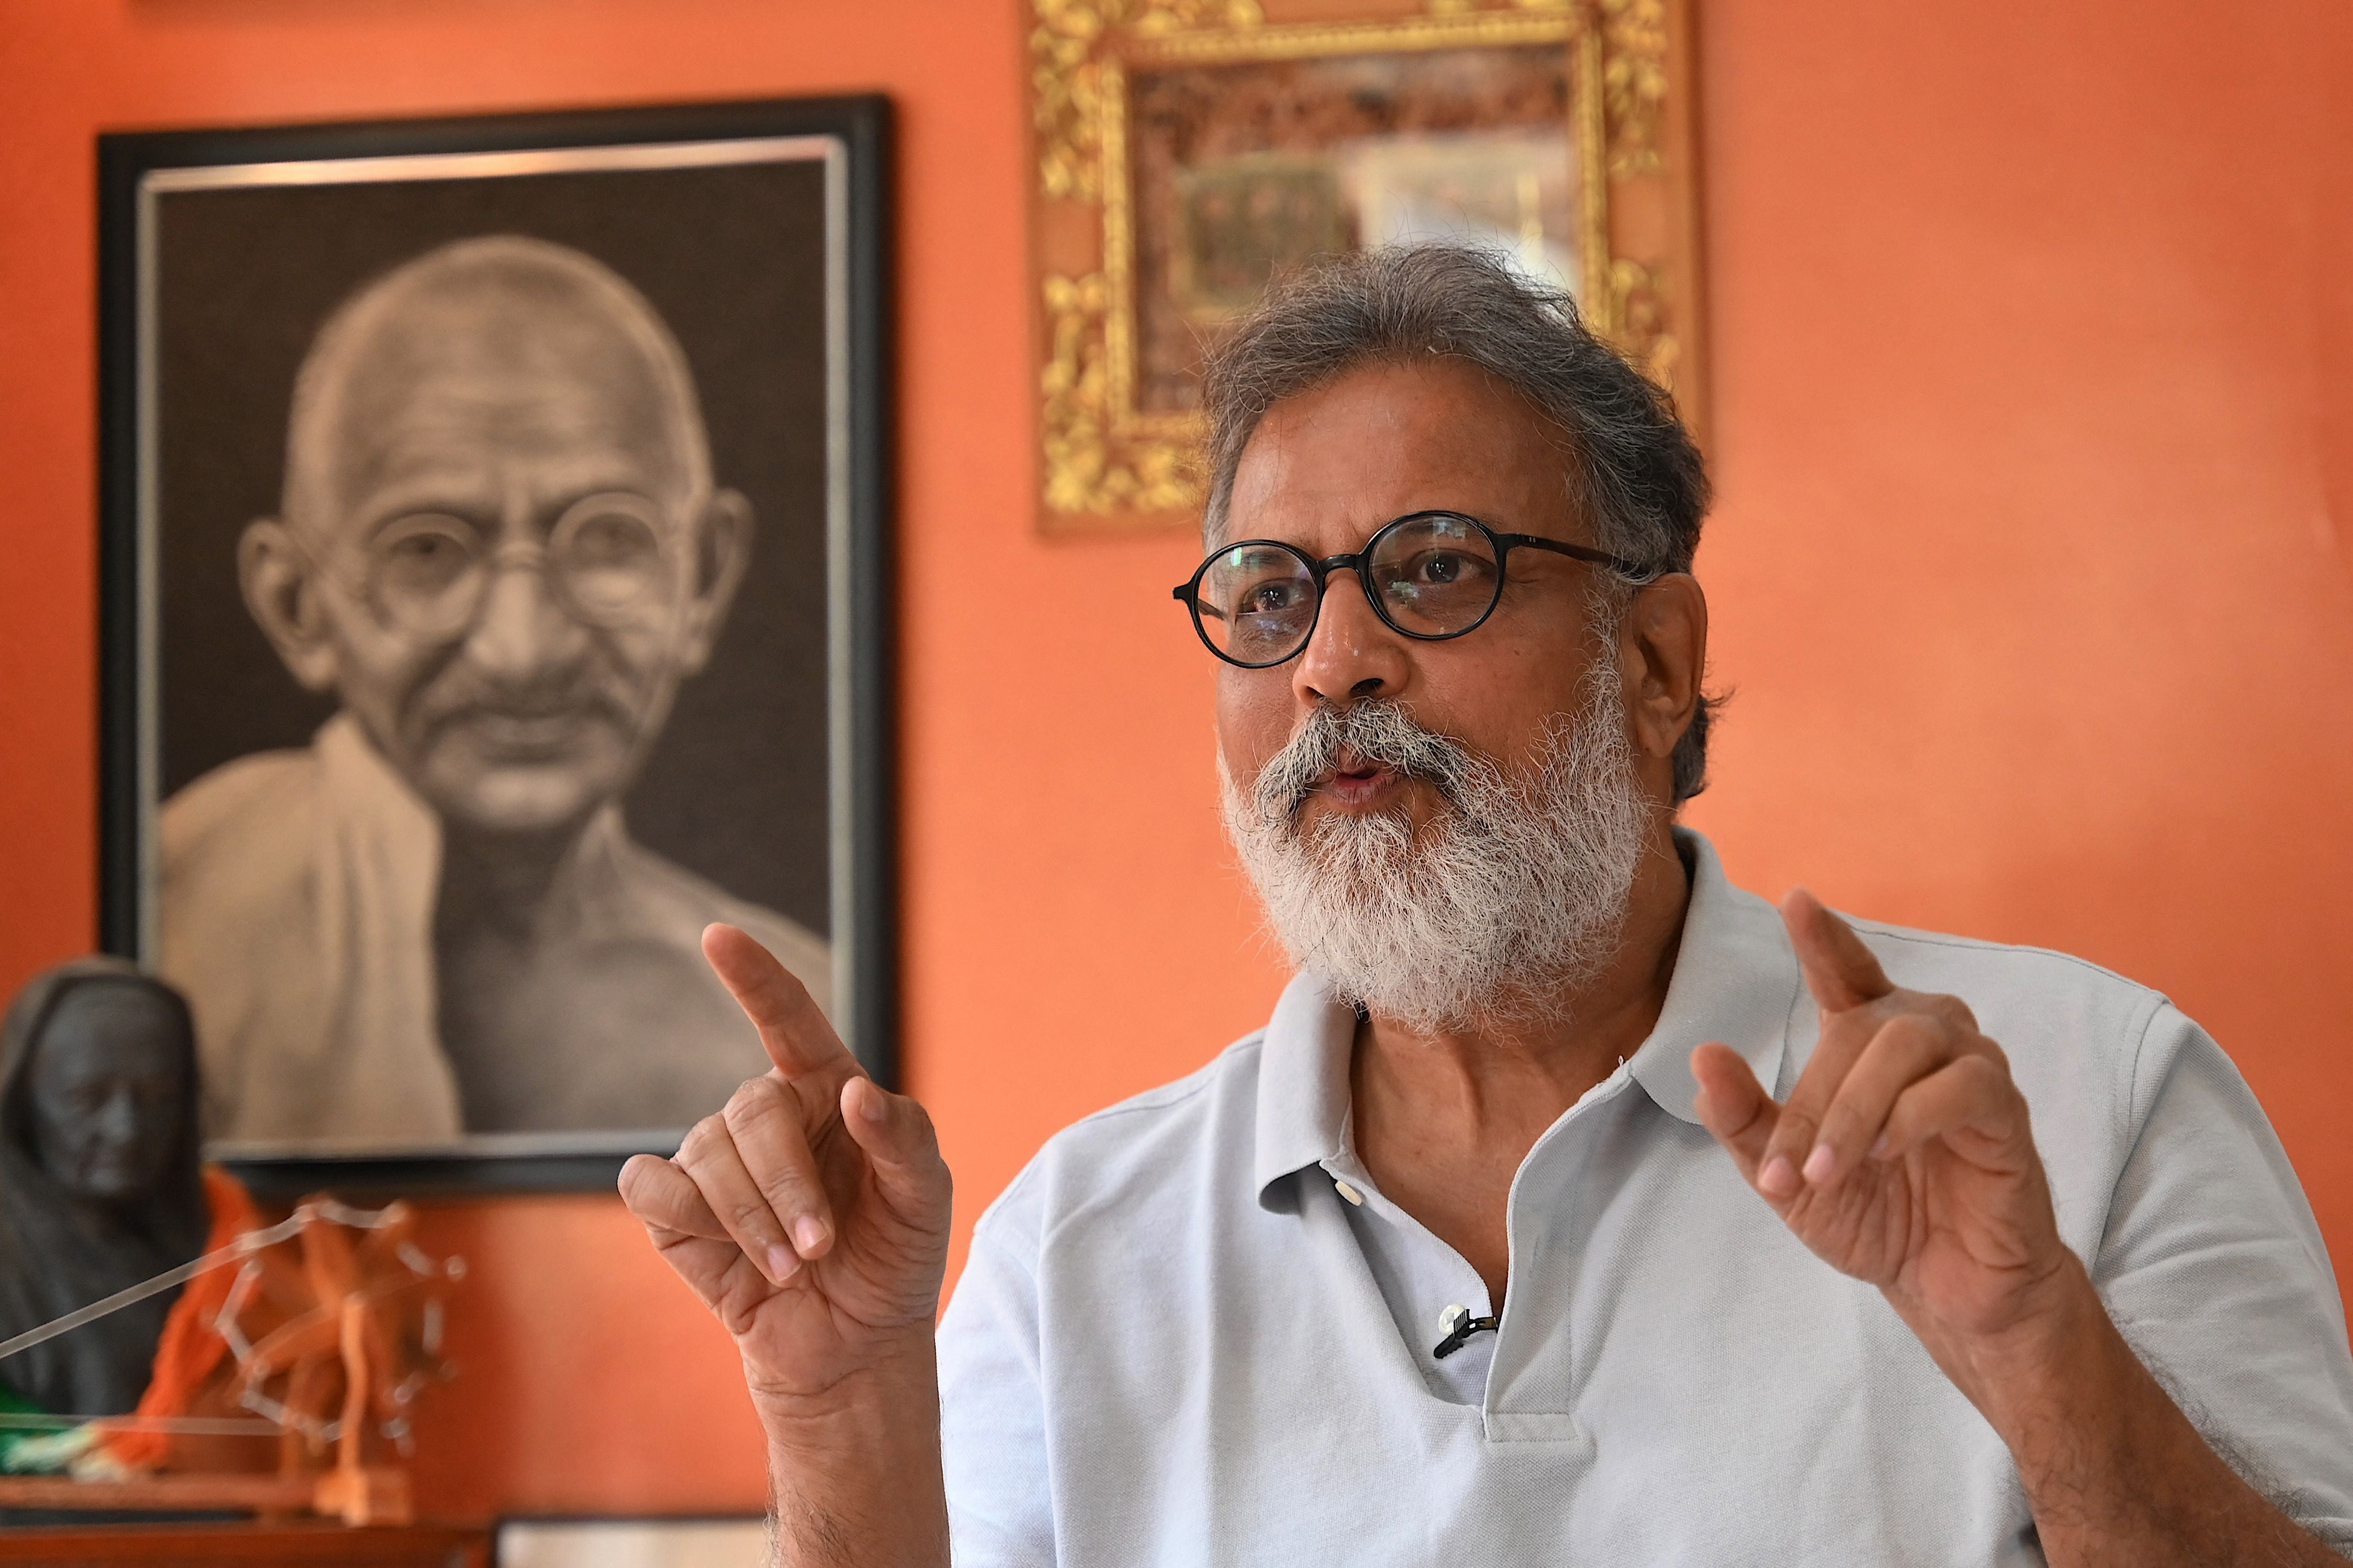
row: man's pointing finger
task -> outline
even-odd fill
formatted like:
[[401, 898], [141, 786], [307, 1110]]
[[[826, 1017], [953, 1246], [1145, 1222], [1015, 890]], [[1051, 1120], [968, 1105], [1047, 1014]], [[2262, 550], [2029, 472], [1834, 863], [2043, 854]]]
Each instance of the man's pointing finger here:
[[1803, 888], [1794, 889], [1783, 899], [1779, 909], [1809, 989], [1819, 1006], [1829, 1012], [1842, 1012], [1891, 994], [1894, 989], [1877, 960], [1852, 928]]
[[708, 962], [755, 1027], [771, 1061], [787, 1079], [838, 1066], [856, 1070], [856, 1063], [801, 982], [753, 937], [735, 926], [714, 922], [702, 932], [702, 949]]

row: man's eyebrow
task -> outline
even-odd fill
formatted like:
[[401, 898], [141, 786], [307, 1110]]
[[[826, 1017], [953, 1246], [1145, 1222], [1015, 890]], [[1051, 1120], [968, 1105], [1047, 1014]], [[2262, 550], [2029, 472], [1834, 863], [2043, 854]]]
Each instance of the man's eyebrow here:
[[343, 511], [343, 524], [368, 533], [401, 517], [424, 512], [439, 512], [494, 527], [501, 505], [495, 487], [477, 478], [444, 470], [401, 478], [378, 485], [353, 500]]
[[[491, 529], [500, 525], [505, 500], [492, 476], [426, 465], [418, 472], [393, 477], [358, 499], [344, 510], [346, 524], [369, 532], [400, 517], [426, 511], [443, 512]], [[643, 466], [617, 454], [598, 454], [565, 471], [543, 476], [533, 488], [533, 509], [537, 521], [550, 524], [564, 509], [592, 494], [620, 492], [658, 500], [661, 488]]]

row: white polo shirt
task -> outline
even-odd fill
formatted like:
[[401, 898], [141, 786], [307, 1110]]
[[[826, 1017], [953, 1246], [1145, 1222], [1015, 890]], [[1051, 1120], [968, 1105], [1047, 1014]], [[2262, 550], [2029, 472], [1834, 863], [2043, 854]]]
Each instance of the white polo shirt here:
[[[1871, 1287], [1836, 1274], [1789, 1236], [1693, 1117], [1692, 1048], [1720, 1038], [1786, 1096], [1815, 1044], [1818, 1020], [1774, 909], [1729, 885], [1704, 839], [1681, 833], [1694, 891], [1666, 1005], [1647, 1043], [1537, 1140], [1509, 1194], [1510, 1287], [1500, 1327], [1435, 1360], [1447, 1308], [1492, 1310], [1477, 1272], [1382, 1194], [1353, 1152], [1347, 1110], [1354, 1016], [1304, 979], [1286, 989], [1268, 1026], [1187, 1078], [1060, 1132], [983, 1216], [940, 1336], [946, 1480], [959, 1565], [1676, 1563], [2032, 1563], [2043, 1561], [2008, 1450]], [[2124, 1331], [2208, 1434], [2298, 1520], [2341, 1549], [2353, 1548], [2353, 1358], [2324, 1244], [2286, 1157], [2244, 1083], [2215, 1044], [2160, 995], [2072, 957], [1857, 922], [1897, 984], [1959, 995], [2005, 1049], [2031, 1105], [2064, 1239], [2085, 1261]]]

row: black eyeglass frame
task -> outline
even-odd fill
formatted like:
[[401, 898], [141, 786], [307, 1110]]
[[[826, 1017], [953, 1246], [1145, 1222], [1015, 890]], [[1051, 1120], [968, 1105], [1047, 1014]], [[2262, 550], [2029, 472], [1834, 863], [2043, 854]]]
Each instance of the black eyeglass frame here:
[[[1198, 636], [1212, 654], [1227, 663], [1247, 669], [1272, 668], [1300, 656], [1310, 644], [1319, 623], [1329, 574], [1341, 569], [1353, 570], [1375, 614], [1389, 628], [1413, 640], [1436, 642], [1463, 637], [1483, 626], [1500, 604], [1508, 572], [1509, 552], [1520, 547], [1539, 550], [1608, 567], [1641, 587], [1657, 579], [1661, 572], [1599, 550], [1536, 535], [1502, 532], [1468, 513], [1433, 508], [1393, 518], [1372, 534], [1361, 551], [1318, 559], [1294, 545], [1279, 540], [1251, 539], [1224, 544], [1206, 557], [1188, 580], [1172, 590], [1172, 597], [1187, 605]], [[1440, 519], [1469, 524], [1493, 548], [1496, 572], [1494, 593], [1480, 616], [1456, 631], [1419, 633], [1398, 624], [1388, 610], [1372, 574], [1371, 562], [1383, 540], [1401, 526]], [[1261, 546], [1284, 552], [1306, 566], [1316, 594], [1314, 611], [1298, 647], [1278, 659], [1255, 664], [1240, 659], [1216, 646], [1202, 621], [1198, 584], [1219, 558], [1232, 551]]]

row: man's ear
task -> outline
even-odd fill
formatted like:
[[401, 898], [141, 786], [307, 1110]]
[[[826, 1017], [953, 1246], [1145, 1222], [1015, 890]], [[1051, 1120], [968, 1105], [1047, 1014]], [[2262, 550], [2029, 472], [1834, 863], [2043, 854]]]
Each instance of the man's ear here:
[[704, 507], [698, 536], [697, 577], [687, 608], [687, 623], [680, 668], [682, 675], [697, 674], [707, 662], [749, 562], [754, 517], [747, 499], [732, 488], [717, 489]]
[[266, 518], [248, 523], [238, 542], [238, 575], [247, 608], [293, 677], [308, 690], [323, 692], [334, 688], [338, 660], [314, 565], [279, 519]]
[[1666, 762], [1690, 724], [1699, 700], [1705, 666], [1708, 613], [1704, 593], [1692, 574], [1680, 573], [1662, 575], [1637, 592], [1627, 612], [1623, 632], [1625, 665], [1630, 679], [1630, 711], [1638, 745], [1645, 756]]

